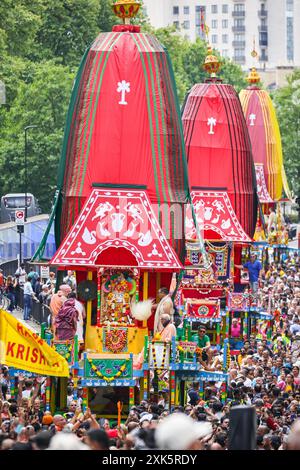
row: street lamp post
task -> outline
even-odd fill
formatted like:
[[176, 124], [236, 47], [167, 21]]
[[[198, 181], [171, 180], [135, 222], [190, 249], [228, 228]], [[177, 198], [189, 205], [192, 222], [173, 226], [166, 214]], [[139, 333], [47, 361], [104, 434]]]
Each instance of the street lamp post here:
[[24, 181], [25, 189], [24, 187], [25, 199], [25, 223], [27, 220], [27, 187], [28, 183], [27, 164], [28, 142], [27, 137], [27, 131], [30, 129], [39, 127], [36, 125], [29, 125], [24, 128], [25, 144], [24, 160], [24, 164], [25, 176]]

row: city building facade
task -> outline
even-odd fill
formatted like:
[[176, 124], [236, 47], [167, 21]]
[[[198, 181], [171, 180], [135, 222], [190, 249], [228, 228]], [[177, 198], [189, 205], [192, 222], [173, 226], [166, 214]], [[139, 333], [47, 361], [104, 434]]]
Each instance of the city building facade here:
[[[213, 47], [219, 50], [223, 57], [227, 57], [239, 64], [246, 70], [254, 65], [261, 69], [267, 70], [282, 67], [289, 69], [300, 66], [300, 0], [144, 0], [144, 9], [149, 18], [151, 24], [156, 28], [174, 25], [181, 34], [193, 41], [198, 37], [204, 38], [204, 34], [201, 27], [201, 16], [204, 16], [206, 24], [209, 28], [209, 40]], [[258, 56], [255, 60], [251, 55], [254, 39]]]

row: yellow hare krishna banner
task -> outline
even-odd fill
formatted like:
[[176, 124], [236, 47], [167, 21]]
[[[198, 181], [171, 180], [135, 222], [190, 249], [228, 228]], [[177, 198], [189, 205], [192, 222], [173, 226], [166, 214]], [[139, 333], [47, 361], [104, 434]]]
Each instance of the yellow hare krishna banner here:
[[51, 347], [36, 333], [32, 331], [10, 314], [0, 309], [0, 363], [16, 368], [43, 375], [62, 377], [69, 377], [69, 370], [67, 361]]

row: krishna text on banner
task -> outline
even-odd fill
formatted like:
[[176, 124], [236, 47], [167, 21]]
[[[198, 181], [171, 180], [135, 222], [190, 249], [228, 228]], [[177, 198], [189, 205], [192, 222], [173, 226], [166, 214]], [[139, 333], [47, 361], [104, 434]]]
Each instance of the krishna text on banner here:
[[7, 312], [0, 310], [0, 363], [23, 370], [26, 370], [37, 374], [62, 377], [69, 377], [69, 370], [67, 361], [60, 355], [35, 333], [29, 329]]

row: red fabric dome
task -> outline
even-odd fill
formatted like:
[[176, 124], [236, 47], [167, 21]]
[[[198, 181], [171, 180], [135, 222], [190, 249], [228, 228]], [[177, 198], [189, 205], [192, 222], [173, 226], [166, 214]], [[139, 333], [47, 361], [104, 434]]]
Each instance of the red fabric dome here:
[[255, 229], [257, 209], [255, 174], [250, 141], [240, 102], [236, 92], [232, 86], [214, 83], [196, 84], [188, 95], [183, 112], [183, 123], [188, 163], [189, 176], [191, 191], [197, 190], [222, 190], [227, 192], [236, 215], [242, 227], [247, 234], [252, 238]]

